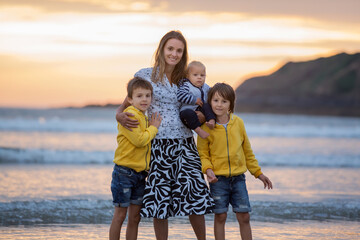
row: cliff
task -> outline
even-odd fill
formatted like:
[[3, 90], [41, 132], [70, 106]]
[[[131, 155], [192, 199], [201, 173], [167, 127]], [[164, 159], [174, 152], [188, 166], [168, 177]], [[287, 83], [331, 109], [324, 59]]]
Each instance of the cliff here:
[[327, 58], [321, 58], [305, 62], [288, 62], [278, 70], [270, 75], [251, 78], [247, 80], [236, 89], [236, 111], [241, 112], [256, 112], [279, 113], [304, 114], [329, 115], [354, 116], [360, 116], [360, 53], [352, 54], [341, 53]]

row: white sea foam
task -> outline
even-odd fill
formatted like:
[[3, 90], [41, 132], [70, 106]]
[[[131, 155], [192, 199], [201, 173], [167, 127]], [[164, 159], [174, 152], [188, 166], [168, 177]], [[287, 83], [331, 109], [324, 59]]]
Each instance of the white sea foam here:
[[114, 151], [82, 151], [60, 150], [34, 149], [26, 149], [4, 148], [0, 148], [0, 163], [27, 163], [50, 164], [107, 164], [112, 163], [114, 155]]
[[[113, 208], [111, 200], [91, 199], [63, 199], [61, 200], [24, 201], [0, 203], [0, 222], [2, 226], [16, 225], [53, 224], [110, 224]], [[353, 200], [340, 201], [333, 201], [329, 200], [327, 201], [311, 203], [307, 202], [277, 202], [271, 202], [253, 201], [252, 206], [253, 210], [251, 214], [252, 220], [259, 221], [269, 221], [278, 222], [300, 220], [337, 220], [360, 221], [360, 203]], [[228, 221], [236, 221], [236, 215], [230, 210], [228, 213]], [[187, 217], [178, 217], [177, 222], [187, 221]], [[213, 215], [206, 215], [207, 222]]]

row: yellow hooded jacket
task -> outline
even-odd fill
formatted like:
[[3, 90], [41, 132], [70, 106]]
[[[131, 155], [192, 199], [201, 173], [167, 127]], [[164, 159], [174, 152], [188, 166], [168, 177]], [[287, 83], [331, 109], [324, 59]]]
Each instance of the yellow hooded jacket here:
[[214, 171], [215, 175], [228, 177], [235, 176], [245, 173], [247, 170], [257, 178], [258, 176], [262, 174], [260, 167], [251, 148], [250, 142], [246, 133], [245, 127], [242, 119], [234, 114], [230, 114], [230, 119], [226, 128], [222, 125], [216, 124], [215, 128], [211, 130], [204, 123], [202, 128], [211, 135], [208, 138], [204, 139], [198, 136], [197, 141], [197, 146], [202, 164], [202, 171], [206, 174], [206, 170], [210, 168]]
[[134, 115], [133, 119], [137, 119], [139, 122], [138, 128], [132, 128], [132, 131], [130, 131], [118, 123], [118, 131], [117, 140], [118, 146], [115, 152], [115, 156], [113, 162], [118, 165], [127, 167], [139, 172], [146, 170], [149, 170], [150, 156], [151, 144], [151, 140], [156, 136], [158, 129], [154, 126], [148, 126], [148, 118], [139, 110], [132, 106], [130, 106], [123, 111], [126, 112], [133, 113]]

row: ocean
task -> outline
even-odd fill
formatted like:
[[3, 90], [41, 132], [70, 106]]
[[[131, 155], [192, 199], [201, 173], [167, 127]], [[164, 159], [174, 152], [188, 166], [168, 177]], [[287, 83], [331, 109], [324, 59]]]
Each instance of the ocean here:
[[[0, 108], [0, 239], [107, 239], [113, 212], [110, 184], [113, 165], [112, 161], [116, 144], [117, 124], [115, 120], [115, 109], [103, 108], [31, 109], [22, 109]], [[273, 182], [274, 190], [263, 189], [263, 183], [246, 173], [248, 190], [252, 207], [251, 222], [254, 239], [360, 239], [360, 118], [320, 116], [236, 113], [243, 119], [255, 154], [263, 171]], [[169, 239], [196, 239], [187, 218], [170, 218], [169, 223]], [[226, 225], [226, 239], [240, 239], [239, 230], [235, 217], [230, 208]], [[142, 219], [139, 229], [139, 239], [155, 239], [151, 219]], [[206, 215], [207, 239], [213, 239], [213, 214]], [[124, 225], [122, 233], [123, 239], [126, 227]]]

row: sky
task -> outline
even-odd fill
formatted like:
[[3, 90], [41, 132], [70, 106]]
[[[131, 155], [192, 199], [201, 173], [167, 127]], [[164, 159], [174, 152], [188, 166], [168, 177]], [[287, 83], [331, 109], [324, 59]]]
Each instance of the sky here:
[[342, 52], [351, 54], [360, 52], [360, 0], [304, 0], [300, 1], [278, 0], [258, 0], [254, 1], [234, 0], [210, 1], [200, 0], [196, 1], [124, 0], [0, 0], [0, 107], [47, 108], [51, 107], [80, 106], [91, 104], [120, 103], [126, 95], [126, 84], [138, 69], [152, 66], [154, 53], [161, 37], [170, 30], [180, 30], [187, 40], [190, 60], [202, 61], [206, 65], [207, 75], [206, 82], [211, 86], [217, 82], [226, 82], [235, 88], [249, 77], [270, 74], [288, 61], [305, 61], [321, 57], [326, 57]]

